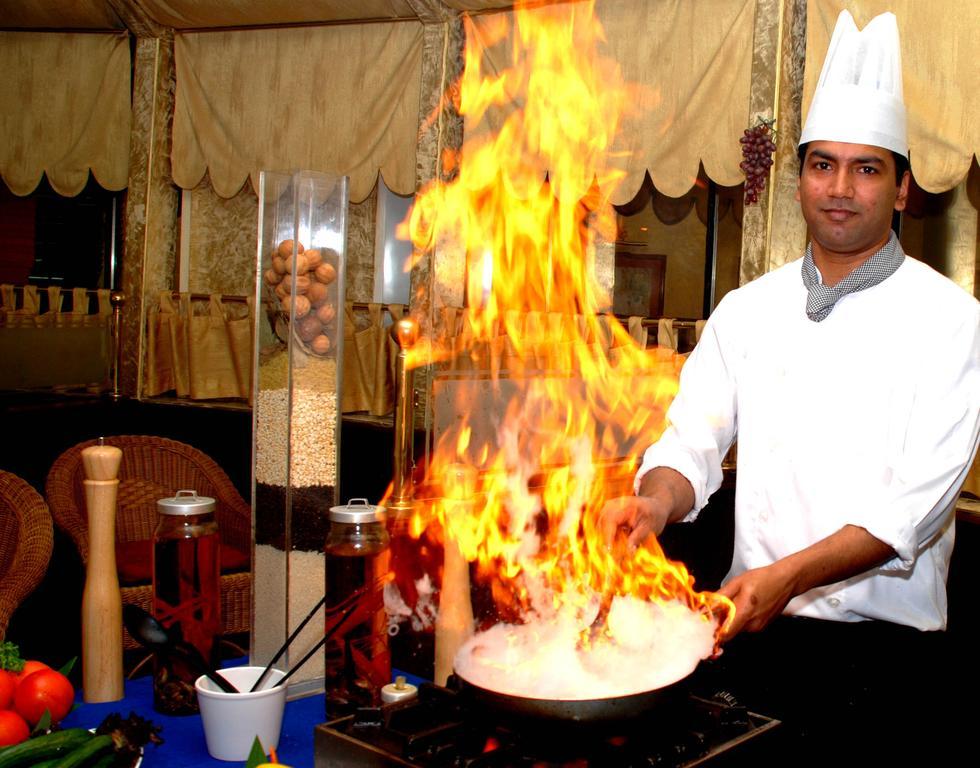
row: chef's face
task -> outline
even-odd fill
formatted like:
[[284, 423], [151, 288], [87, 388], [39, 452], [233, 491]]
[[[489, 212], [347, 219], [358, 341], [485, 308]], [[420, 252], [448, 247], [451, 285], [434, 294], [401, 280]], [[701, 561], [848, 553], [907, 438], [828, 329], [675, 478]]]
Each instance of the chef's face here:
[[895, 161], [889, 150], [873, 146], [838, 142], [814, 141], [808, 145], [801, 170], [796, 196], [809, 229], [815, 252], [820, 251], [827, 257], [865, 259], [887, 242], [893, 211], [905, 209], [910, 174], [905, 172], [897, 185]]

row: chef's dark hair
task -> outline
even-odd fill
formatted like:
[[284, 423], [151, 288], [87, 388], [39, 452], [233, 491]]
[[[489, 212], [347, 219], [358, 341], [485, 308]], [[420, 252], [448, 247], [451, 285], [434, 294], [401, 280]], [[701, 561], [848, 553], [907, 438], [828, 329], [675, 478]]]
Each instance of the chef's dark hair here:
[[[896, 186], [900, 185], [905, 172], [910, 170], [910, 164], [908, 159], [898, 153], [891, 151], [895, 164], [896, 182]], [[799, 171], [799, 175], [802, 176], [803, 165], [809, 143], [805, 143], [800, 145], [798, 149]]]

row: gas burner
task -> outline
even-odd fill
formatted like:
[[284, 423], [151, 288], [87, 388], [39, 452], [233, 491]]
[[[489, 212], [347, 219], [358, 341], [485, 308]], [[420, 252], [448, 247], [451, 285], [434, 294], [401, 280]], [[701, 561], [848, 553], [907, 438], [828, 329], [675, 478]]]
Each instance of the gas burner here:
[[549, 724], [500, 722], [472, 709], [461, 691], [423, 683], [417, 699], [362, 711], [315, 727], [315, 768], [340, 768], [368, 766], [414, 766], [429, 768], [580, 768], [692, 768], [703, 765], [738, 765], [750, 751], [756, 751], [780, 721], [750, 712], [722, 694], [708, 699], [688, 695], [668, 711], [620, 723], [586, 727], [579, 723]]

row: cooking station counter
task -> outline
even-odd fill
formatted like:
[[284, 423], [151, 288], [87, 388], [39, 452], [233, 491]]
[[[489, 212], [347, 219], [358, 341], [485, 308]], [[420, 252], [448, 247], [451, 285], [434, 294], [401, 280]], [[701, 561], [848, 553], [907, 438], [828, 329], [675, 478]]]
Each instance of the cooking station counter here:
[[547, 768], [562, 766], [605, 768], [644, 766], [683, 768], [746, 765], [775, 734], [780, 721], [750, 712], [722, 695], [708, 699], [688, 695], [669, 706], [619, 724], [598, 726], [573, 721], [555, 722], [511, 721], [487, 712], [466, 699], [465, 692], [454, 690], [452, 678], [447, 688], [423, 683], [417, 699], [363, 712], [316, 726], [314, 738], [316, 768], [346, 768], [350, 766], [411, 766], [477, 768], [520, 766]]

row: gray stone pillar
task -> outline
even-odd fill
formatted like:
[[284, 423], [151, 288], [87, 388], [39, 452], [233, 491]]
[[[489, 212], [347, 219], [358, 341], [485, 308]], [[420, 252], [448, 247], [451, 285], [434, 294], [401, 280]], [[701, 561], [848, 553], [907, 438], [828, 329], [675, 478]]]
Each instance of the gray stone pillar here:
[[133, 117], [130, 144], [129, 180], [125, 208], [125, 233], [121, 283], [125, 298], [122, 320], [122, 346], [120, 384], [122, 394], [141, 396], [147, 308], [162, 289], [172, 289], [176, 259], [178, 190], [172, 185], [170, 158], [175, 86], [173, 30], [156, 24], [146, 14], [136, 0], [107, 0], [137, 39], [133, 67]]
[[971, 294], [976, 295], [978, 286], [976, 284], [978, 240], [978, 212], [971, 201], [968, 193], [966, 180], [950, 191], [949, 207], [943, 221], [943, 244], [944, 272], [955, 282]]
[[122, 391], [128, 395], [141, 395], [147, 309], [161, 291], [173, 288], [177, 242], [177, 213], [178, 191], [172, 183], [170, 159], [175, 75], [173, 37], [139, 37], [136, 44], [133, 97], [133, 131], [131, 137], [129, 182], [126, 205], [122, 289], [127, 298], [123, 318], [123, 353], [121, 377]]
[[806, 0], [758, 0], [756, 11], [750, 104], [747, 127], [754, 125], [760, 118], [776, 120], [777, 147], [767, 188], [756, 205], [744, 207], [740, 284], [744, 284], [800, 255], [805, 246], [806, 228], [795, 195], [798, 168], [796, 150], [801, 130], [801, 107], [806, 37]]
[[[458, 82], [462, 71], [465, 36], [460, 14], [450, 11], [437, 0], [408, 0], [424, 23], [424, 32], [419, 119], [420, 132], [416, 158], [416, 191], [435, 180], [448, 181], [456, 175], [458, 156], [463, 138], [463, 121], [457, 110]], [[439, 333], [440, 310], [447, 306], [462, 307], [466, 252], [456, 243], [441, 243], [428, 251], [416, 254], [417, 260], [411, 274], [411, 314], [419, 323], [422, 336]], [[415, 372], [414, 386], [419, 398], [415, 414], [416, 426], [431, 430], [430, 402], [432, 371], [428, 366]]]

